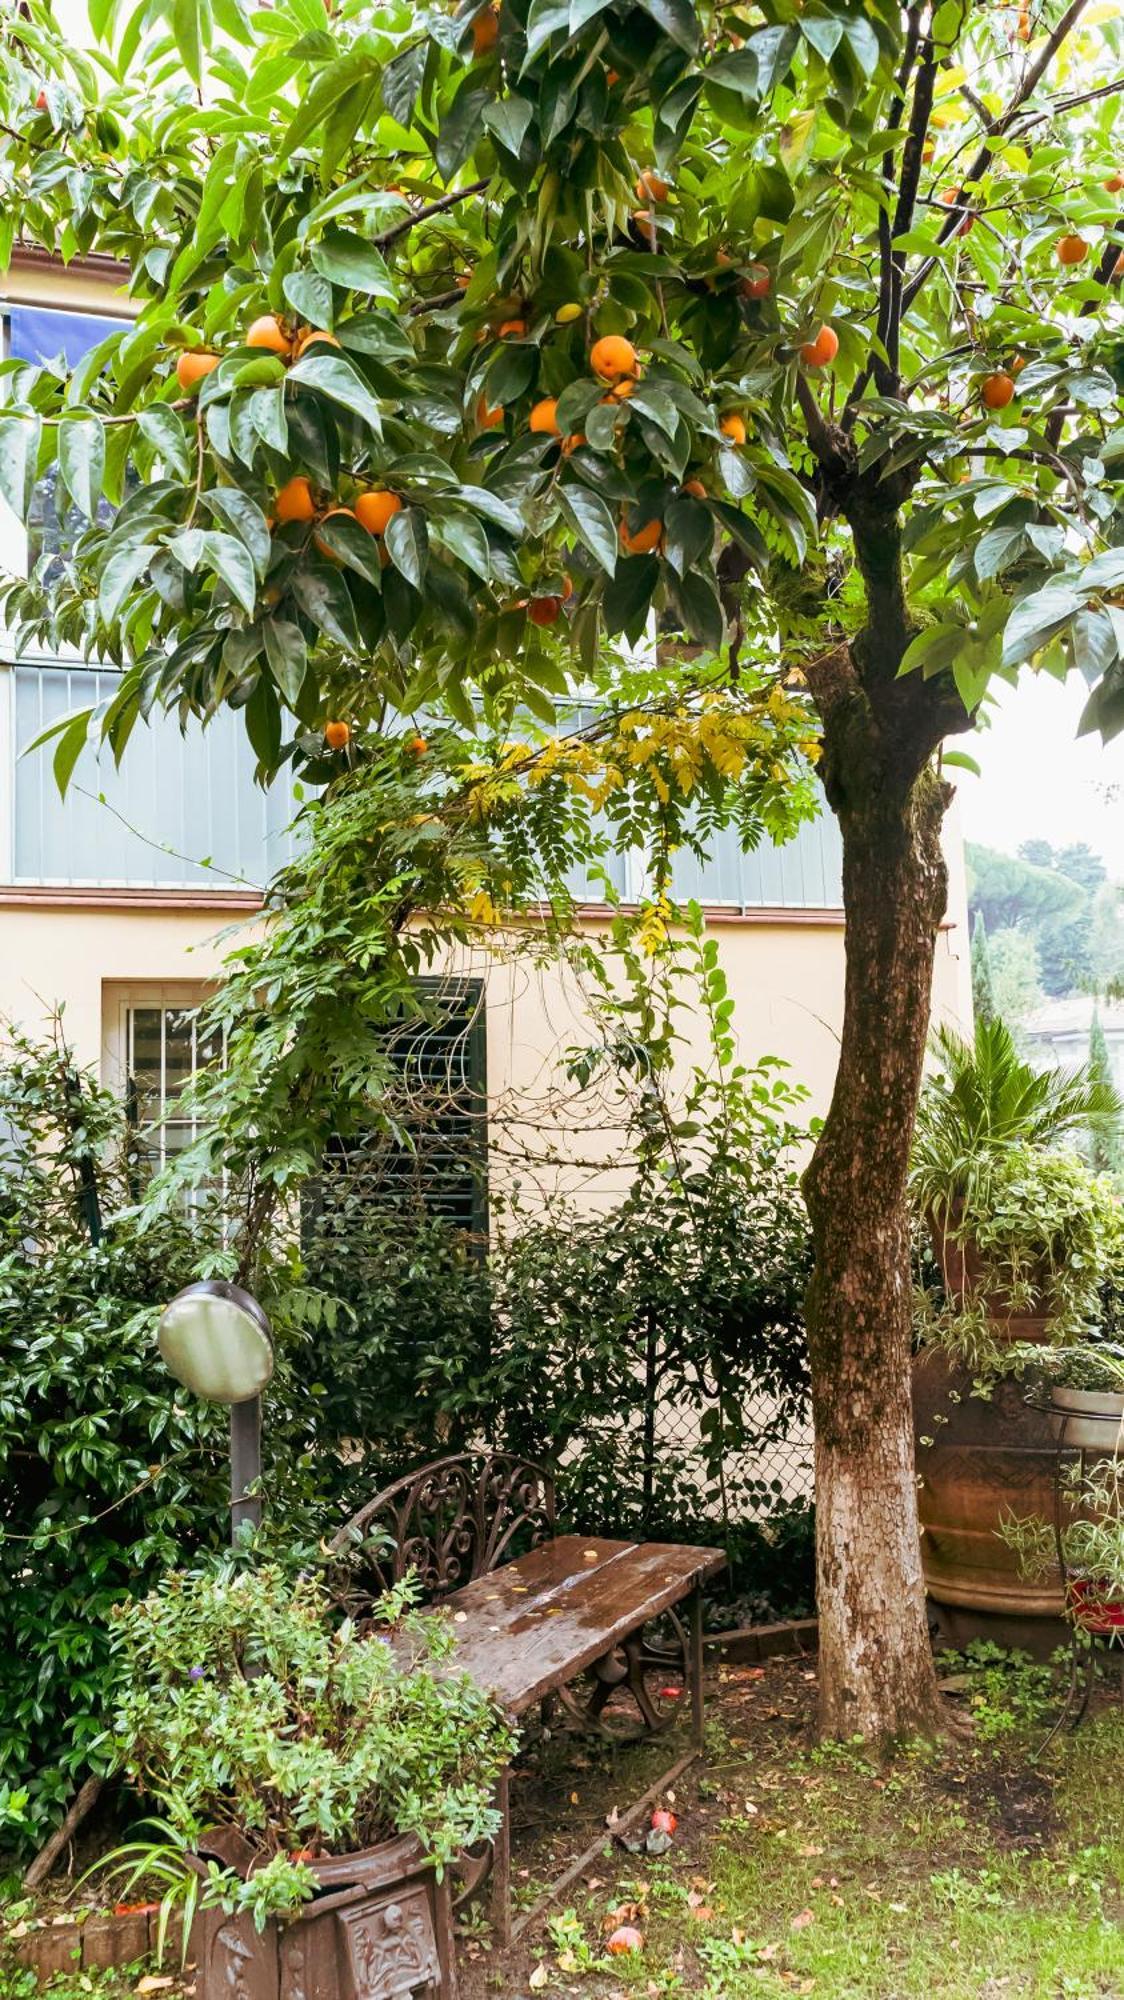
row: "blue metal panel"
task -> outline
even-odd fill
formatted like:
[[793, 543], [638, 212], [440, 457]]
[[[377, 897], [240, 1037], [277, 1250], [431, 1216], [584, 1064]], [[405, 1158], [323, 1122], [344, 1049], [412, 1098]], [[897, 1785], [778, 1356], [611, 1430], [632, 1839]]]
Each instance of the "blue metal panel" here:
[[10, 356], [42, 367], [61, 362], [72, 370], [90, 350], [111, 334], [126, 329], [131, 323], [128, 319], [34, 307], [11, 306], [8, 310], [9, 341], [8, 348]]
[[51, 747], [19, 755], [50, 722], [110, 695], [116, 677], [112, 672], [50, 664], [15, 667], [14, 878], [17, 882], [215, 888], [263, 885], [293, 851], [293, 836], [287, 831], [296, 806], [283, 782], [264, 792], [253, 783], [254, 760], [240, 715], [225, 710], [205, 730], [193, 723], [182, 733], [174, 716], [157, 712], [148, 726], [138, 722], [117, 771], [108, 750], [87, 749], [80, 758], [65, 799], [60, 797], [51, 768]]

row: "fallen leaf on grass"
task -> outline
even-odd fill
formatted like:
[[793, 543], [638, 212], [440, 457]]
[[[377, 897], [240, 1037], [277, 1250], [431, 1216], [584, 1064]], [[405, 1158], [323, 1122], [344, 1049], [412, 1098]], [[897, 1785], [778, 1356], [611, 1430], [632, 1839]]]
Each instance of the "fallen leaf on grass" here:
[[546, 1963], [540, 1962], [531, 1971], [528, 1978], [528, 1986], [533, 1991], [542, 1991], [548, 1985], [550, 1976]]
[[809, 1908], [805, 1908], [796, 1915], [790, 1922], [790, 1929], [797, 1931], [802, 1931], [811, 1925], [815, 1920], [815, 1913]]
[[821, 1856], [826, 1851], [822, 1845], [813, 1843], [809, 1843], [799, 1846], [796, 1853], [802, 1858], [807, 1858]]
[[145, 1975], [138, 1983], [134, 1990], [139, 1995], [145, 1995], [165, 1991], [175, 1984], [173, 1977], [166, 1975]]
[[779, 1950], [779, 1946], [775, 1944], [770, 1944], [758, 1948], [757, 1957], [763, 1962], [769, 1963], [777, 1957]]
[[602, 1928], [607, 1931], [612, 1931], [620, 1927], [637, 1926], [647, 1913], [646, 1906], [640, 1902], [634, 1901], [624, 1903], [605, 1913], [602, 1919]]

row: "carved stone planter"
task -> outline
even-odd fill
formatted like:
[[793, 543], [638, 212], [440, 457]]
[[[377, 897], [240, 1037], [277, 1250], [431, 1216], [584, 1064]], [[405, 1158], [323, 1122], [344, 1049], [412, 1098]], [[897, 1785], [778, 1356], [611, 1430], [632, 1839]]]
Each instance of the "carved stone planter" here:
[[215, 1910], [200, 1912], [193, 1929], [189, 1956], [196, 1960], [196, 2000], [456, 2000], [456, 1976], [448, 1876], [439, 1884], [415, 1840], [406, 1836], [365, 1851], [312, 1863], [321, 1889], [295, 1920], [282, 1924], [272, 1920], [259, 1935], [249, 1917], [228, 1917]]

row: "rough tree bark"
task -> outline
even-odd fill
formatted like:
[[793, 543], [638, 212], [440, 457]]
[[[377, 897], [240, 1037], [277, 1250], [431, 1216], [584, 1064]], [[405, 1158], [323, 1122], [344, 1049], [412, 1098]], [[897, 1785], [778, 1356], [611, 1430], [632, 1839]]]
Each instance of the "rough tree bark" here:
[[863, 491], [848, 451], [828, 463], [836, 503], [849, 520], [866, 589], [867, 625], [859, 636], [808, 670], [823, 725], [822, 775], [842, 832], [846, 952], [845, 1011], [833, 1100], [804, 1184], [813, 1230], [816, 1265], [807, 1303], [815, 1428], [821, 1729], [825, 1735], [886, 1739], [935, 1725], [939, 1710], [927, 1625], [919, 1540], [910, 1389], [911, 1285], [907, 1172], [929, 1020], [935, 941], [945, 909], [947, 882], [940, 835], [950, 790], [933, 769], [932, 756], [945, 733], [968, 722], [948, 688], [918, 675], [896, 678], [911, 628], [903, 590], [897, 493]]

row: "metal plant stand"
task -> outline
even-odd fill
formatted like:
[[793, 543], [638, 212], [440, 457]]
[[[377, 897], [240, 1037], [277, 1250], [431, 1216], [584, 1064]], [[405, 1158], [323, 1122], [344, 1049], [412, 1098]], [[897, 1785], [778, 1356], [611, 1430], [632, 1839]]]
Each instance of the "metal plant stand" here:
[[1108, 1602], [1086, 1588], [1090, 1580], [1074, 1571], [1066, 1556], [1066, 1491], [1081, 1493], [1091, 1463], [1117, 1454], [1070, 1439], [1070, 1432], [1082, 1427], [1078, 1413], [1060, 1408], [1047, 1396], [1027, 1399], [1050, 1416], [1056, 1427], [1053, 1485], [1053, 1526], [1058, 1567], [1069, 1630], [1070, 1655], [1068, 1688], [1060, 1711], [1035, 1755], [1040, 1758], [1064, 1727], [1076, 1732], [1087, 1714], [1095, 1686], [1099, 1662], [1112, 1654], [1120, 1674], [1122, 1700], [1124, 1696], [1124, 1605]]

